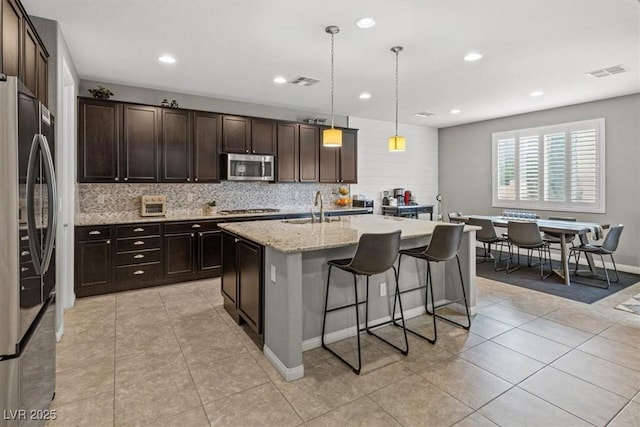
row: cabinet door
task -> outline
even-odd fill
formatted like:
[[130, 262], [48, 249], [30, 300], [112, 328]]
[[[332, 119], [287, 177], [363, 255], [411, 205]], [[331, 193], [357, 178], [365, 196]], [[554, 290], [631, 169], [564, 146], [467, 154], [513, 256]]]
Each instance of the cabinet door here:
[[262, 248], [259, 246], [241, 239], [237, 245], [238, 275], [238, 300], [237, 305], [241, 316], [254, 330], [257, 334], [262, 334], [262, 273]]
[[279, 123], [277, 127], [277, 182], [296, 182], [299, 176], [298, 171], [299, 164], [298, 159], [298, 124]]
[[21, 72], [22, 66], [21, 61], [23, 41], [23, 25], [24, 19], [20, 8], [16, 0], [2, 0], [2, 24], [1, 28], [2, 34], [2, 44], [1, 59], [2, 73], [12, 76], [21, 76]]
[[251, 136], [251, 124], [250, 119], [242, 117], [232, 116], [223, 116], [222, 136], [223, 142], [223, 152], [228, 153], [249, 153]]
[[204, 231], [198, 233], [198, 272], [213, 272], [221, 267], [222, 261], [222, 232], [218, 230], [214, 231]]
[[237, 238], [231, 234], [223, 232], [222, 235], [222, 263], [221, 286], [221, 293], [235, 305], [237, 298], [237, 261], [236, 250], [237, 246], [236, 242]]
[[78, 139], [78, 182], [116, 182], [120, 179], [119, 164], [121, 125], [121, 105], [113, 102], [80, 99], [78, 109], [79, 122]]
[[37, 97], [42, 104], [46, 106], [48, 105], [48, 60], [47, 55], [43, 49], [39, 45], [38, 50], [37, 75]]
[[338, 183], [340, 179], [339, 161], [340, 147], [326, 147], [320, 144], [319, 153], [319, 180], [323, 183]]
[[299, 178], [300, 182], [318, 182], [318, 167], [319, 145], [319, 129], [317, 126], [299, 125]]
[[112, 276], [113, 272], [112, 255], [112, 247], [111, 240], [98, 240], [94, 241], [84, 241], [76, 242], [75, 249], [75, 293], [77, 297], [81, 297], [107, 293], [113, 290]]
[[23, 72], [22, 79], [26, 87], [35, 95], [37, 92], [37, 75], [38, 53], [38, 40], [33, 29], [31, 27], [26, 20], [23, 20], [24, 30], [23, 65]]
[[357, 131], [351, 130], [343, 130], [343, 143], [340, 149], [340, 183], [357, 183]]
[[194, 182], [219, 182], [219, 149], [222, 127], [219, 115], [201, 112], [194, 112], [193, 148], [194, 152]]
[[162, 109], [162, 130], [161, 135], [162, 145], [162, 182], [187, 182], [191, 181], [192, 172], [191, 168], [192, 162], [192, 116], [188, 111], [171, 109]]
[[124, 173], [123, 180], [131, 182], [157, 182], [159, 177], [158, 170], [159, 134], [159, 110], [154, 107], [134, 105], [123, 105], [123, 162], [122, 169]]
[[277, 134], [276, 131], [276, 123], [273, 121], [251, 119], [251, 154], [275, 155]]
[[179, 234], [164, 235], [164, 247], [165, 277], [170, 278], [178, 276], [189, 276], [193, 274], [195, 264], [194, 251], [195, 233], [181, 233]]

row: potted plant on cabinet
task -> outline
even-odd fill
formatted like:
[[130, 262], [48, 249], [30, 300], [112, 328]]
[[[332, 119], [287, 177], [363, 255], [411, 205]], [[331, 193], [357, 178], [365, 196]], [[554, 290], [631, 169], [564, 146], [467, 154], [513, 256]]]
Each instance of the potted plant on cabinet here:
[[111, 90], [100, 85], [98, 85], [97, 88], [88, 90], [94, 98], [99, 99], [107, 99], [107, 100], [114, 94]]
[[214, 200], [207, 202], [205, 206], [205, 213], [211, 215], [216, 214], [217, 212], [217, 202]]

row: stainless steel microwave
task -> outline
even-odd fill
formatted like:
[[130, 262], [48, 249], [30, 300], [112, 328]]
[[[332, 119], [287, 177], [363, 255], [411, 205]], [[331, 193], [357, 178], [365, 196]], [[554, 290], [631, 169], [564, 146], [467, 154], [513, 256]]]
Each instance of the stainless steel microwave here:
[[274, 181], [275, 177], [275, 159], [273, 155], [262, 155], [232, 154], [222, 154], [222, 179], [244, 181]]

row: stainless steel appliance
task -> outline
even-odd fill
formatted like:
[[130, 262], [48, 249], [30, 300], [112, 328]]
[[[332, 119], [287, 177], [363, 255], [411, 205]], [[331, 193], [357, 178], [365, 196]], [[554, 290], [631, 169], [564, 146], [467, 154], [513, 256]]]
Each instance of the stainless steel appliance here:
[[397, 206], [403, 206], [404, 204], [404, 192], [405, 192], [403, 188], [395, 188], [394, 191], [393, 189], [394, 197], [397, 201]]
[[228, 180], [253, 181], [274, 181], [275, 159], [273, 155], [260, 155], [232, 154], [222, 154], [222, 176]]
[[55, 388], [55, 297], [54, 244], [57, 215], [57, 194], [52, 152], [54, 131], [53, 119], [49, 113], [17, 78], [0, 76], [0, 319], [0, 426], [40, 425], [44, 423]]
[[369, 213], [373, 213], [374, 205], [374, 201], [369, 199], [360, 199], [356, 200], [352, 200], [352, 206], [355, 208], [367, 208], [367, 212]]

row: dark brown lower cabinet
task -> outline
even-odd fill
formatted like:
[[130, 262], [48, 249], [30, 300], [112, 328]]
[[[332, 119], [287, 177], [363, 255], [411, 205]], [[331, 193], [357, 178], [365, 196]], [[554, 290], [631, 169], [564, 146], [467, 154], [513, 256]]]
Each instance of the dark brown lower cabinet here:
[[165, 234], [164, 238], [165, 256], [165, 266], [164, 273], [166, 278], [185, 276], [191, 276], [194, 272], [194, 249], [195, 233], [187, 232], [189, 233], [171, 234]]
[[114, 291], [113, 276], [113, 270], [112, 245], [110, 239], [98, 240], [76, 241], [75, 250], [75, 291], [76, 297], [82, 297], [102, 294]]
[[197, 236], [198, 259], [197, 266], [197, 272], [202, 273], [211, 272], [216, 273], [220, 270], [222, 263], [222, 255], [221, 251], [222, 245], [222, 232], [219, 230], [212, 230], [208, 231], [199, 232]]
[[254, 243], [238, 237], [230, 233], [223, 232], [223, 251], [222, 294], [224, 298], [224, 306], [227, 312], [240, 324], [245, 322], [260, 336], [263, 332], [263, 303], [264, 299], [263, 260], [263, 247]]

